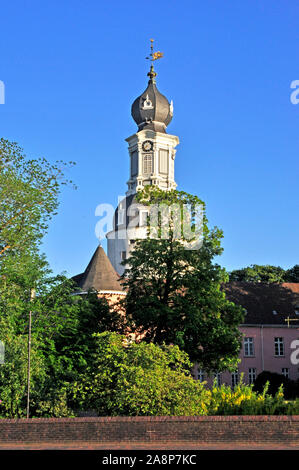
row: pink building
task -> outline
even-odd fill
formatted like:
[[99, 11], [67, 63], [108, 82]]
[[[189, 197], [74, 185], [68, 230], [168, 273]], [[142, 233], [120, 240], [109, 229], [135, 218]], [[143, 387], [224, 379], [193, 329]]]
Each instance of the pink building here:
[[[219, 384], [223, 383], [234, 385], [239, 379], [242, 373], [244, 382], [251, 384], [262, 371], [268, 371], [282, 374], [293, 380], [299, 379], [299, 283], [269, 284], [257, 284], [234, 282], [227, 284], [224, 288], [227, 298], [235, 303], [243, 306], [246, 310], [245, 322], [240, 327], [243, 336], [242, 347], [239, 357], [240, 361], [238, 369], [235, 373], [224, 372], [216, 375]], [[193, 372], [196, 379], [207, 381], [210, 385], [215, 377], [208, 377], [205, 372], [195, 367]]]

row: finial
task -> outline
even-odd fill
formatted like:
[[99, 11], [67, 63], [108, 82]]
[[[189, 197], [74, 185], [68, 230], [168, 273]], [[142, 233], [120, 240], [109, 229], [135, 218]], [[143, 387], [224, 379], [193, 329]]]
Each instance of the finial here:
[[150, 72], [147, 74], [150, 78], [152, 80], [156, 77], [157, 73], [154, 70], [153, 62], [163, 57], [164, 54], [163, 53], [159, 51], [155, 52], [153, 51], [153, 47], [154, 39], [150, 39], [151, 43], [151, 47], [150, 45], [151, 51], [148, 58], [147, 56], [146, 59], [150, 60], [151, 62]]

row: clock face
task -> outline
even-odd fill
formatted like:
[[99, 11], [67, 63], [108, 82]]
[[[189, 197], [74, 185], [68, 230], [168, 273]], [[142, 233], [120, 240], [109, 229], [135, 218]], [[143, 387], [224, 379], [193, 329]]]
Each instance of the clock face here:
[[142, 147], [144, 151], [148, 151], [152, 150], [153, 146], [153, 143], [151, 141], [147, 140], [148, 141], [144, 141]]

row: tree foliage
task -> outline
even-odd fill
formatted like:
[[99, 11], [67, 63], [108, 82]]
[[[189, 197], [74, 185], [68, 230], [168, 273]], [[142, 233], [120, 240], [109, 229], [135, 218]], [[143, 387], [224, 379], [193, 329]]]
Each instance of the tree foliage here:
[[203, 385], [193, 379], [190, 373], [190, 362], [187, 355], [176, 346], [160, 346], [144, 343], [128, 343], [125, 336], [109, 332], [95, 335], [96, 345], [93, 358], [80, 380], [71, 388], [74, 392], [74, 398], [83, 409], [95, 409], [99, 415], [191, 415], [204, 414], [202, 403], [205, 392]]
[[287, 282], [295, 283], [299, 282], [299, 264], [296, 264], [291, 268], [287, 270], [286, 270], [284, 279], [286, 283]]
[[[45, 159], [28, 159], [17, 144], [0, 138], [0, 339], [5, 347], [5, 363], [0, 365], [0, 414], [10, 417], [20, 417], [25, 415], [26, 407], [28, 356], [27, 350], [29, 318], [30, 310], [32, 315], [31, 352], [31, 413], [63, 413], [68, 414], [66, 386], [79, 375], [86, 366], [93, 343], [92, 334], [106, 330], [120, 328], [121, 319], [115, 312], [111, 312], [107, 302], [97, 299], [96, 293], [91, 292], [84, 296], [74, 295], [75, 285], [63, 275], [54, 276], [44, 256], [39, 251], [39, 245], [46, 230], [50, 219], [55, 214], [58, 207], [58, 197], [62, 186], [68, 182], [62, 172], [69, 166], [60, 161], [53, 165]], [[31, 298], [32, 289], [36, 297]]]
[[[27, 377], [28, 356], [27, 351], [29, 310], [32, 316], [31, 351], [31, 401], [30, 406], [31, 414], [35, 416], [57, 414], [69, 415], [73, 403], [68, 401], [71, 384], [84, 372], [91, 359], [95, 341], [92, 334], [108, 330], [122, 331], [122, 317], [110, 308], [105, 299], [98, 299], [97, 294], [92, 291], [84, 295], [74, 295], [75, 287], [71, 280], [62, 275], [52, 276], [45, 260], [37, 257], [30, 260], [26, 257], [26, 264], [21, 264], [22, 256], [6, 273], [4, 280], [0, 278], [0, 340], [5, 344], [5, 363], [0, 366], [0, 395], [1, 403], [0, 414], [9, 417], [25, 417], [26, 409]], [[30, 287], [32, 281], [31, 274], [39, 275], [35, 279], [38, 286], [35, 298], [30, 301]]]
[[26, 158], [21, 148], [15, 143], [1, 138], [0, 143], [0, 259], [10, 252], [14, 254], [36, 246], [41, 239], [47, 228], [49, 220], [56, 211], [58, 206], [58, 197], [61, 186], [67, 183], [63, 173], [66, 167], [74, 163], [66, 164], [61, 161], [51, 165], [45, 158], [33, 159]]
[[[136, 242], [128, 260], [126, 260], [126, 269], [123, 275], [123, 282], [127, 290], [127, 295], [124, 301], [127, 318], [133, 331], [149, 342], [175, 344], [188, 353], [192, 361], [198, 362], [202, 368], [208, 371], [219, 371], [236, 366], [241, 340], [238, 327], [243, 318], [243, 309], [227, 300], [220, 286], [228, 279], [225, 270], [211, 260], [222, 252], [220, 241], [223, 233], [217, 228], [210, 230], [204, 213], [202, 231], [202, 245], [200, 249], [186, 249], [185, 241], [176, 239], [173, 235], [173, 226], [170, 227], [168, 239], [148, 238]], [[144, 204], [160, 202], [166, 198], [166, 203], [191, 204], [202, 200], [177, 191], [166, 192], [155, 188], [138, 193], [139, 200]]]
[[231, 271], [229, 275], [229, 281], [236, 281], [254, 283], [268, 283], [299, 282], [299, 265], [295, 265], [295, 266], [287, 270], [285, 270], [279, 266], [265, 265], [260, 265], [254, 264], [247, 267], [240, 269]]

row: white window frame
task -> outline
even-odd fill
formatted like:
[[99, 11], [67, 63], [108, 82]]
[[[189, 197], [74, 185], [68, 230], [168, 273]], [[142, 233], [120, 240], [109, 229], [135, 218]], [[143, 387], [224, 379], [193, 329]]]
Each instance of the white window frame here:
[[153, 155], [151, 154], [144, 154], [143, 157], [143, 175], [149, 175], [153, 173]]
[[256, 379], [256, 368], [249, 368], [248, 371], [248, 380], [249, 384], [253, 384]]
[[289, 379], [289, 368], [285, 368], [287, 367], [283, 368], [282, 367], [282, 371], [281, 374], [285, 376], [285, 377]]
[[231, 380], [232, 388], [238, 384], [239, 382], [239, 371], [234, 371], [236, 372], [232, 372], [231, 376]]
[[282, 337], [275, 337], [274, 340], [274, 353], [275, 357], [283, 357], [285, 354], [284, 349], [284, 338]]
[[196, 377], [199, 382], [203, 382], [205, 378], [205, 373], [203, 369], [198, 369], [197, 372]]
[[253, 357], [254, 355], [254, 338], [252, 337], [245, 337], [244, 340], [244, 356], [247, 357]]
[[220, 372], [216, 372], [215, 374], [214, 372], [214, 378], [216, 381], [217, 386], [220, 387], [222, 382], [221, 378], [222, 380], [221, 374]]

